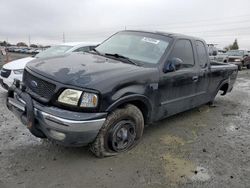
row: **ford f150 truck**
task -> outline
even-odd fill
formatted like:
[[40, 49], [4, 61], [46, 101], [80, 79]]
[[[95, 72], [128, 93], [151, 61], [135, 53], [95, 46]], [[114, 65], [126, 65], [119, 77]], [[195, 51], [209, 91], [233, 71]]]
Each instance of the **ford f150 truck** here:
[[26, 66], [22, 83], [16, 80], [8, 92], [7, 107], [19, 117], [22, 123], [26, 125], [33, 135], [42, 138], [47, 138], [61, 144], [69, 146], [79, 146], [90, 145], [91, 150], [97, 157], [111, 156], [128, 150], [135, 146], [143, 135], [144, 126], [178, 113], [213, 101], [217, 93], [221, 90], [223, 95], [232, 90], [238, 72], [237, 66], [220, 63], [210, 63], [206, 43], [201, 39], [182, 35], [159, 32], [133, 31], [122, 31], [113, 35], [92, 51], [87, 53], [65, 55], [60, 57], [35, 60]]

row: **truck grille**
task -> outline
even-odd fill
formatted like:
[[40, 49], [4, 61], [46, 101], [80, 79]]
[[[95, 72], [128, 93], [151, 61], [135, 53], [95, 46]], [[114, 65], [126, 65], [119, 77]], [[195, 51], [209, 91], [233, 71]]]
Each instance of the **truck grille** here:
[[26, 86], [29, 92], [30, 90], [32, 96], [32, 92], [41, 97], [47, 100], [48, 101], [51, 99], [55, 92], [56, 86], [57, 85], [55, 85], [37, 77], [31, 74], [26, 70], [25, 69], [23, 77], [23, 81]]
[[222, 62], [224, 58], [222, 57], [218, 57], [217, 60], [218, 62]]
[[3, 69], [1, 71], [1, 76], [4, 78], [8, 78], [10, 76], [11, 72], [11, 70]]
[[229, 57], [228, 62], [235, 62], [236, 59], [240, 59], [238, 58], [230, 58]]

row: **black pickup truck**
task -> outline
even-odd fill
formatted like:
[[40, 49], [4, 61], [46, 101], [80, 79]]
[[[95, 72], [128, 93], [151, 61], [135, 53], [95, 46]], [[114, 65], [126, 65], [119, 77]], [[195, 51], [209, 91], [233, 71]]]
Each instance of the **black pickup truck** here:
[[213, 101], [217, 93], [221, 90], [223, 95], [231, 91], [237, 76], [237, 66], [221, 63], [210, 63], [206, 42], [201, 39], [182, 35], [159, 32], [133, 31], [121, 31], [110, 37], [91, 52], [75, 54], [52, 58], [35, 60], [28, 64], [24, 72], [23, 82], [16, 80], [8, 92], [7, 107], [14, 112], [35, 136], [42, 138], [47, 138], [61, 144], [71, 146], [80, 146], [89, 145], [93, 153], [99, 157], [115, 155], [128, 150], [137, 144], [143, 134], [144, 126], [178, 113]]

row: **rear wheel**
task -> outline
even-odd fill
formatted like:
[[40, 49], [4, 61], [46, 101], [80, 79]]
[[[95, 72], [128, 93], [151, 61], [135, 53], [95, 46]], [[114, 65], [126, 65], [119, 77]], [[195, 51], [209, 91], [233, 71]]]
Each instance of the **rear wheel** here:
[[104, 157], [116, 155], [123, 152], [127, 151], [134, 147], [138, 142], [142, 136], [144, 127], [144, 121], [142, 113], [136, 106], [129, 104], [124, 107], [125, 108], [118, 109], [113, 112], [108, 116], [106, 120], [95, 141], [91, 144], [90, 148], [93, 153], [98, 157]]
[[242, 65], [238, 65], [238, 70], [241, 71], [242, 69]]

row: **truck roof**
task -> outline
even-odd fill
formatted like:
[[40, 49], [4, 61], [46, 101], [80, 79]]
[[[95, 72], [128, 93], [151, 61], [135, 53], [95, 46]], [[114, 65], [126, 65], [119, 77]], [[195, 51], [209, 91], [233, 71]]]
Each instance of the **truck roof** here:
[[186, 38], [200, 40], [204, 41], [204, 39], [196, 37], [186, 35], [177, 33], [174, 33], [162, 31], [156, 31], [140, 30], [125, 30], [123, 31], [136, 32], [140, 32], [149, 33], [162, 35], [175, 38], [180, 38], [184, 37]]

